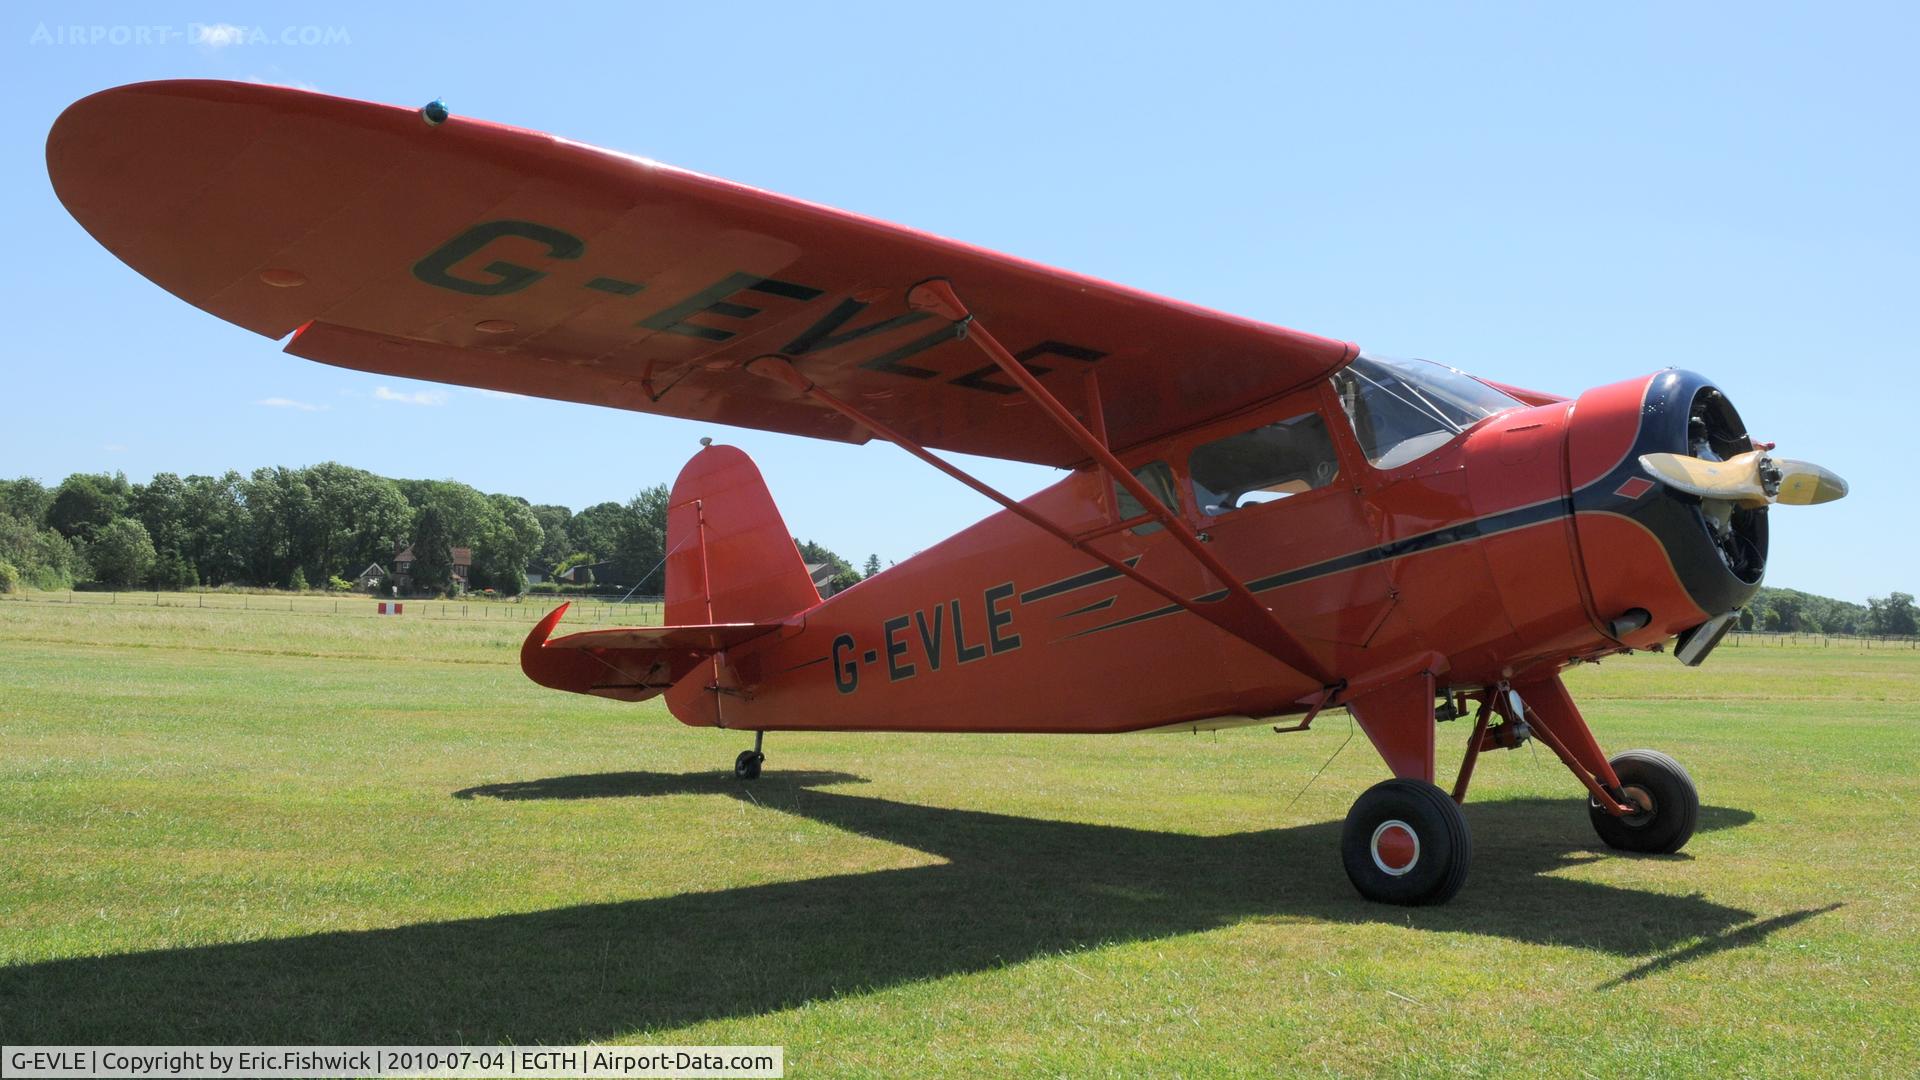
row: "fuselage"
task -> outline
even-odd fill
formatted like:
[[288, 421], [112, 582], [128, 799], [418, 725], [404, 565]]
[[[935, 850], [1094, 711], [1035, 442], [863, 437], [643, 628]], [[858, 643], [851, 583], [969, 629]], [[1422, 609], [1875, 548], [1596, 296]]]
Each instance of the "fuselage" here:
[[[1489, 414], [1387, 447], [1337, 379], [1121, 454], [1131, 467], [1328, 669], [1352, 680], [1427, 656], [1442, 686], [1482, 687], [1665, 641], [1735, 609], [1757, 588], [1764, 557], [1764, 514], [1742, 526], [1759, 549], [1745, 565], [1724, 555], [1695, 505], [1645, 480], [1636, 459], [1650, 450], [1685, 450], [1715, 408], [1722, 451], [1747, 440], [1735, 414], [1701, 377], [1672, 370], [1599, 388], [1572, 400], [1490, 402]], [[806, 611], [791, 630], [728, 651], [711, 678], [685, 678], [666, 697], [683, 723], [763, 730], [802, 729], [1083, 732], [1222, 726], [1306, 710], [1323, 685], [1003, 511]], [[1189, 598], [1217, 596], [1222, 587], [1158, 525], [1112, 528], [1139, 512], [1099, 469], [1079, 468], [1024, 504]], [[1222, 495], [1220, 475], [1249, 475], [1260, 452], [1307, 461], [1288, 482]], [[1418, 390], [1400, 384], [1396, 399], [1417, 407]]]

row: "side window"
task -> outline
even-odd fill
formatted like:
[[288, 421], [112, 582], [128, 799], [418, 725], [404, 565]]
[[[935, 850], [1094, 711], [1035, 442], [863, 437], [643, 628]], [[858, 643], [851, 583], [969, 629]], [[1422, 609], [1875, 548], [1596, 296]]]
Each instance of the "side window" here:
[[[1152, 461], [1132, 471], [1135, 478], [1166, 507], [1178, 514], [1179, 506], [1175, 493], [1174, 478], [1170, 467], [1165, 461]], [[1116, 505], [1120, 520], [1128, 520], [1147, 511], [1126, 489], [1115, 484]], [[1163, 529], [1157, 521], [1128, 530], [1136, 535], [1147, 535]]]
[[1338, 478], [1339, 468], [1336, 453], [1322, 414], [1311, 412], [1197, 446], [1191, 453], [1189, 465], [1196, 505], [1203, 515], [1214, 516], [1326, 486]]

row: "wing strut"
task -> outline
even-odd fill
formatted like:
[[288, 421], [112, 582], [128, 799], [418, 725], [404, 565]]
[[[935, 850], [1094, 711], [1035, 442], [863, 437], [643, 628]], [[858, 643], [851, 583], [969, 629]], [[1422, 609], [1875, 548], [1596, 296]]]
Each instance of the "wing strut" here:
[[971, 315], [945, 280], [935, 278], [908, 291], [909, 306], [951, 320], [956, 336], [973, 342], [1118, 484], [1142, 506], [1225, 588], [1198, 601], [1180, 594], [1087, 542], [1092, 537], [1079, 537], [934, 454], [896, 430], [822, 388], [795, 369], [787, 357], [773, 353], [748, 362], [748, 371], [786, 384], [893, 443], [1070, 546], [1085, 553], [1160, 596], [1258, 648], [1297, 671], [1330, 687], [1336, 681], [1229, 569], [1109, 451], [1104, 441], [1086, 428]]

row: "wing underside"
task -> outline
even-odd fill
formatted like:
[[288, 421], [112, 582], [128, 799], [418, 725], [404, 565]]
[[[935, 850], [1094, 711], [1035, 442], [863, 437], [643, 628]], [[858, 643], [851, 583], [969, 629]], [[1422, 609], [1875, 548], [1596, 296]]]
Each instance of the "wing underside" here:
[[929, 278], [947, 278], [975, 313], [1061, 401], [1087, 415], [1097, 407], [1115, 449], [1139, 443], [1255, 405], [1333, 370], [1353, 356], [1352, 346], [1168, 300], [869, 219], [530, 131], [459, 118], [430, 127], [416, 111], [255, 84], [181, 80], [116, 88], [75, 103], [48, 136], [48, 168], [61, 200], [93, 236], [143, 275], [215, 315], [278, 340], [293, 354], [356, 369], [856, 443], [871, 435], [843, 416], [742, 368], [757, 355], [783, 354], [808, 378], [927, 447], [1063, 466], [1086, 456], [940, 319], [906, 307], [906, 290]]

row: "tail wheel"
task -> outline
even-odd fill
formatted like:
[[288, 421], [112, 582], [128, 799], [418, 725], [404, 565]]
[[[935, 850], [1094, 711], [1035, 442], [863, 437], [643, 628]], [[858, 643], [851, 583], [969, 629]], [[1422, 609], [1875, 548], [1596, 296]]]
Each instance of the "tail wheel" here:
[[741, 780], [752, 780], [760, 777], [765, 757], [763, 753], [753, 750], [747, 750], [741, 752], [736, 758], [734, 766], [734, 775]]
[[1616, 818], [1589, 800], [1590, 818], [1601, 840], [1611, 847], [1626, 851], [1664, 854], [1679, 851], [1695, 833], [1699, 812], [1699, 798], [1693, 782], [1684, 768], [1668, 755], [1649, 750], [1628, 750], [1613, 758], [1610, 762], [1625, 791], [1628, 802], [1642, 808], [1640, 813]]
[[1348, 814], [1342, 834], [1342, 858], [1347, 875], [1361, 895], [1372, 901], [1412, 906], [1445, 903], [1463, 886], [1471, 859], [1471, 834], [1459, 807], [1446, 793], [1431, 783], [1407, 778], [1384, 781], [1362, 794]]

